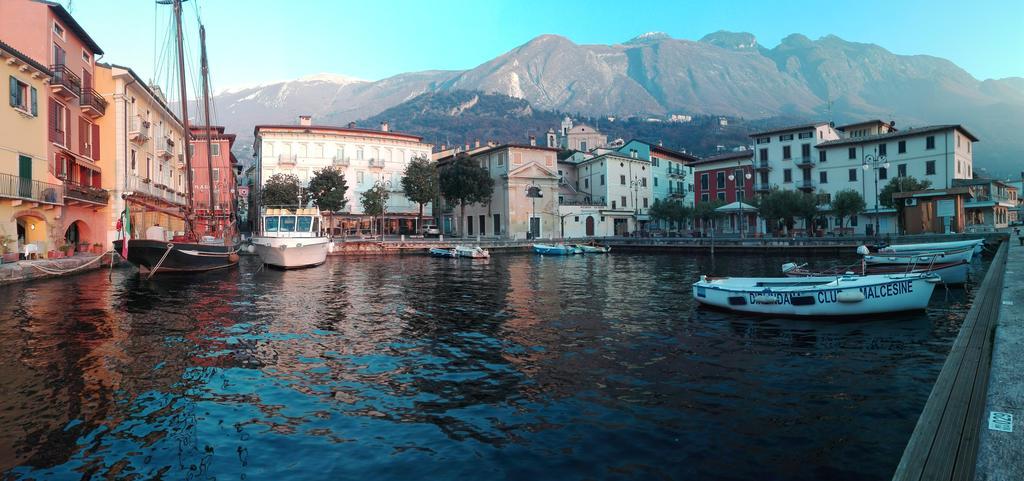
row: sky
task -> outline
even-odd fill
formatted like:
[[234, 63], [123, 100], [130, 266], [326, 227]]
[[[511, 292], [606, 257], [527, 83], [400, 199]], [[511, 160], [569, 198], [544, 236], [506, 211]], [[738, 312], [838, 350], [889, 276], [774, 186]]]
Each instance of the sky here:
[[[193, 25], [197, 10], [206, 27], [213, 90], [270, 83], [325, 72], [374, 80], [409, 71], [468, 69], [485, 62], [542, 34], [559, 34], [581, 44], [616, 44], [646, 32], [661, 31], [675, 38], [695, 40], [717, 30], [753, 32], [761, 45], [771, 48], [792, 32], [815, 39], [832, 33], [849, 41], [875, 43], [897, 54], [925, 54], [947, 58], [980, 79], [1024, 76], [1024, 0], [907, 0], [836, 2], [721, 0], [717, 1], [565, 0], [449, 0], [188, 0], [184, 5]], [[104, 61], [130, 66], [144, 78], [159, 80], [168, 74], [167, 56], [160, 53], [169, 20], [170, 6], [157, 6], [153, 0], [61, 0], [105, 52]], [[197, 33], [190, 27], [191, 49], [198, 51]]]

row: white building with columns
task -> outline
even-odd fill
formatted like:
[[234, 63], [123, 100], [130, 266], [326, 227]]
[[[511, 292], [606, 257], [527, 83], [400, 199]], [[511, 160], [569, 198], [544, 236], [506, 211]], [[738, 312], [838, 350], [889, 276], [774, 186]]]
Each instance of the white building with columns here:
[[[255, 173], [256, 199], [260, 199], [258, 190], [275, 173], [295, 174], [305, 187], [316, 171], [327, 167], [338, 169], [343, 173], [347, 184], [346, 205], [335, 219], [334, 233], [348, 235], [367, 234], [371, 228], [371, 219], [364, 214], [360, 200], [361, 194], [379, 183], [387, 186], [390, 192], [385, 214], [386, 233], [415, 233], [419, 205], [408, 200], [402, 191], [402, 176], [411, 160], [417, 158], [431, 159], [432, 144], [424, 143], [422, 137], [391, 131], [387, 122], [382, 122], [379, 129], [357, 128], [353, 122], [346, 127], [314, 125], [310, 116], [300, 116], [298, 125], [256, 125], [255, 130], [254, 155], [256, 159]], [[432, 205], [426, 204], [423, 210], [425, 218], [429, 218]]]

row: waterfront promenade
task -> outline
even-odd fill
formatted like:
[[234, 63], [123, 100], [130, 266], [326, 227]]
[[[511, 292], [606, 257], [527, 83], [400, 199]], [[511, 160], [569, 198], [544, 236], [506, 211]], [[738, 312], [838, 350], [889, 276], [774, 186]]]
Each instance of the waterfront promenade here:
[[73, 275], [110, 265], [110, 254], [99, 255], [83, 253], [70, 257], [54, 259], [24, 260], [12, 263], [0, 264], [0, 285]]

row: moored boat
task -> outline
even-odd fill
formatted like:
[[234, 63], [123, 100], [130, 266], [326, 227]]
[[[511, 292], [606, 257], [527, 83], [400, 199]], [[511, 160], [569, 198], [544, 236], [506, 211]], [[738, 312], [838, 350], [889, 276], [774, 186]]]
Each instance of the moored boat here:
[[984, 239], [971, 239], [973, 240], [929, 243], [907, 244], [900, 244], [890, 245], [879, 249], [879, 253], [894, 253], [915, 252], [922, 253], [927, 252], [955, 250], [966, 247], [970, 247], [974, 249], [974, 253], [980, 254], [983, 248], [984, 243]]
[[935, 286], [940, 280], [937, 275], [927, 273], [882, 275], [793, 278], [710, 278], [704, 276], [692, 286], [694, 298], [698, 303], [736, 311], [757, 314], [792, 316], [854, 316], [870, 314], [880, 314], [924, 309], [928, 303]]
[[489, 252], [486, 250], [480, 247], [457, 245], [454, 250], [458, 257], [475, 258], [489, 258]]
[[169, 241], [149, 239], [129, 239], [126, 253], [123, 239], [114, 240], [114, 250], [123, 254], [127, 261], [139, 267], [144, 272], [154, 274], [161, 272], [191, 273], [209, 271], [235, 266], [239, 259], [237, 246], [231, 245], [197, 242], [177, 237]]
[[576, 246], [561, 244], [533, 244], [533, 249], [535, 253], [543, 255], [570, 255], [579, 254], [584, 251], [580, 248]]
[[864, 261], [869, 264], [898, 264], [902, 265], [913, 264], [946, 263], [964, 261], [970, 261], [974, 255], [975, 246], [966, 246], [950, 250], [940, 251], [904, 251], [892, 253], [880, 253], [876, 255], [867, 254], [863, 256]]
[[782, 266], [782, 272], [789, 277], [818, 277], [850, 275], [856, 273], [860, 275], [878, 275], [912, 273], [933, 273], [939, 276], [942, 282], [946, 284], [963, 284], [967, 282], [969, 266], [967, 261], [915, 265], [895, 264], [863, 264], [859, 266], [848, 266], [844, 268], [839, 268], [820, 270], [805, 269], [805, 265], [798, 265], [794, 263], [787, 263]]
[[284, 269], [291, 269], [313, 267], [323, 264], [326, 260], [330, 238], [320, 235], [321, 217], [318, 208], [264, 208], [261, 217], [261, 234], [253, 237], [251, 241], [255, 251], [266, 265]]
[[429, 254], [434, 257], [442, 257], [453, 258], [458, 257], [456, 250], [452, 248], [432, 248], [429, 250]]
[[612, 247], [608, 246], [592, 245], [585, 244], [577, 246], [584, 254], [593, 253], [609, 253]]

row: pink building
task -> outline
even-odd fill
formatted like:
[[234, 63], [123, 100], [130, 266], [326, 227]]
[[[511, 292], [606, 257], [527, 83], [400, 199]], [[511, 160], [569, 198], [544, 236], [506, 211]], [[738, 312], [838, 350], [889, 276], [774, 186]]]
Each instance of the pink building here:
[[105, 136], [96, 120], [106, 115], [107, 101], [93, 88], [93, 72], [96, 56], [104, 53], [88, 34], [62, 6], [53, 2], [38, 0], [2, 0], [0, 4], [0, 34], [5, 42], [29, 56], [47, 64], [54, 74], [47, 92], [40, 92], [39, 109], [44, 110], [48, 121], [48, 182], [64, 182], [66, 191], [56, 238], [62, 236], [67, 242], [80, 246], [105, 242], [108, 227], [101, 211], [106, 207], [109, 193], [101, 188], [100, 141]]
[[[233, 209], [236, 197], [236, 172], [237, 160], [230, 151], [236, 138], [235, 134], [226, 134], [223, 126], [210, 126], [208, 132], [204, 126], [191, 126], [192, 138], [190, 142], [193, 184], [193, 198], [195, 211], [199, 220], [196, 226], [196, 234], [218, 236], [234, 222]], [[214, 206], [210, 207], [210, 169], [207, 155], [207, 133], [209, 133], [210, 142], [214, 196]], [[215, 220], [211, 223], [202, 221], [211, 217]]]

